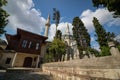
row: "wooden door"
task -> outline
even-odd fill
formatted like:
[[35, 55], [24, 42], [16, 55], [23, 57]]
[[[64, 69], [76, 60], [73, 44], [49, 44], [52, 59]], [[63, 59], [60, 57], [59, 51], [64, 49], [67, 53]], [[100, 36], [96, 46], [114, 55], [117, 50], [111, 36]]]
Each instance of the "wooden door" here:
[[26, 57], [24, 61], [23, 67], [31, 67], [32, 65], [32, 58], [30, 57]]

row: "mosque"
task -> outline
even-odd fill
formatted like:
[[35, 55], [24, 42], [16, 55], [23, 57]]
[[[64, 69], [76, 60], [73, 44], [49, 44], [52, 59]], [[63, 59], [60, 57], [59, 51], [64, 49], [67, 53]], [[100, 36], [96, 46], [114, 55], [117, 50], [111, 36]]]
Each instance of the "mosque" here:
[[76, 42], [73, 36], [73, 35], [70, 34], [70, 31], [68, 23], [67, 26], [65, 27], [67, 27], [65, 32], [66, 33], [62, 35], [62, 39], [65, 43], [67, 46], [66, 56], [66, 60], [77, 59], [79, 58], [79, 51], [78, 51]]

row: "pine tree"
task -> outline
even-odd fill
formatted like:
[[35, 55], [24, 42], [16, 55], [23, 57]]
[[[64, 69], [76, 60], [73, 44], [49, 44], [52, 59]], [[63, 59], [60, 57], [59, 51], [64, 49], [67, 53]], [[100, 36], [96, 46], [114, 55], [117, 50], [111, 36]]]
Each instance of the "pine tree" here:
[[106, 31], [103, 27], [99, 22], [96, 17], [93, 18], [93, 22], [95, 29], [96, 34], [97, 32], [97, 37], [98, 39], [97, 40], [101, 48], [103, 46], [108, 46], [107, 41], [107, 35]]
[[56, 11], [56, 8], [53, 8], [53, 19], [55, 22], [56, 27], [56, 31], [57, 33], [57, 29], [60, 19], [60, 13], [57, 9]]
[[0, 36], [6, 32], [4, 29], [7, 24], [8, 24], [8, 20], [7, 17], [9, 16], [7, 12], [5, 10], [4, 11], [2, 7], [6, 5], [7, 4], [7, 0], [1, 0], [0, 3]]
[[108, 32], [107, 33], [107, 41], [114, 41], [115, 35], [112, 31], [112, 33]]
[[90, 37], [89, 33], [88, 33], [86, 28], [85, 27], [83, 23], [79, 18], [80, 17], [75, 17], [73, 20], [72, 26], [73, 24], [73, 30], [72, 28], [73, 32], [73, 35], [77, 43], [77, 46], [79, 50], [79, 52], [81, 55], [83, 50], [87, 50], [87, 47], [90, 47]]
[[97, 38], [97, 42], [99, 43], [102, 54], [101, 52], [102, 57], [103, 56], [109, 55], [110, 54], [108, 44], [108, 40], [106, 31], [103, 27], [99, 22], [96, 17], [93, 18], [93, 22], [95, 29], [95, 31], [97, 35], [96, 34]]

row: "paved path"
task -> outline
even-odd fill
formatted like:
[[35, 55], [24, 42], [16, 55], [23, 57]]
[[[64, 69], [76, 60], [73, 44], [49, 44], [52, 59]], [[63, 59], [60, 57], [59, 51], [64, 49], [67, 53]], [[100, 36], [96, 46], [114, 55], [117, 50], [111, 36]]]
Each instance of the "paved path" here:
[[[54, 79], [50, 76], [42, 72], [38, 72], [24, 73], [6, 73], [4, 69], [4, 71], [2, 70], [0, 70], [0, 80], [52, 80]], [[4, 76], [5, 76], [5, 77], [4, 78]]]
[[52, 77], [44, 73], [40, 72], [39, 73], [33, 72], [35, 73], [31, 73], [27, 75], [23, 75], [23, 76], [15, 80], [53, 80]]
[[4, 80], [4, 75], [6, 71], [4, 70], [0, 70], [0, 80]]

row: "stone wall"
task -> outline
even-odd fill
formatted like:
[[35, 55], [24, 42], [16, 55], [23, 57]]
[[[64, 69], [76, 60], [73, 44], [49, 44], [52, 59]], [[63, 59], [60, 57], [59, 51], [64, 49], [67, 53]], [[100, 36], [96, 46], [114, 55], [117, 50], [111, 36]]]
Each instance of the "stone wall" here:
[[54, 76], [55, 80], [119, 80], [120, 78], [120, 61], [119, 63], [120, 59], [119, 56], [115, 57], [111, 56], [105, 56], [107, 57], [103, 57], [88, 59], [72, 60], [70, 61], [62, 62], [48, 63], [43, 65], [43, 71], [49, 74]]

